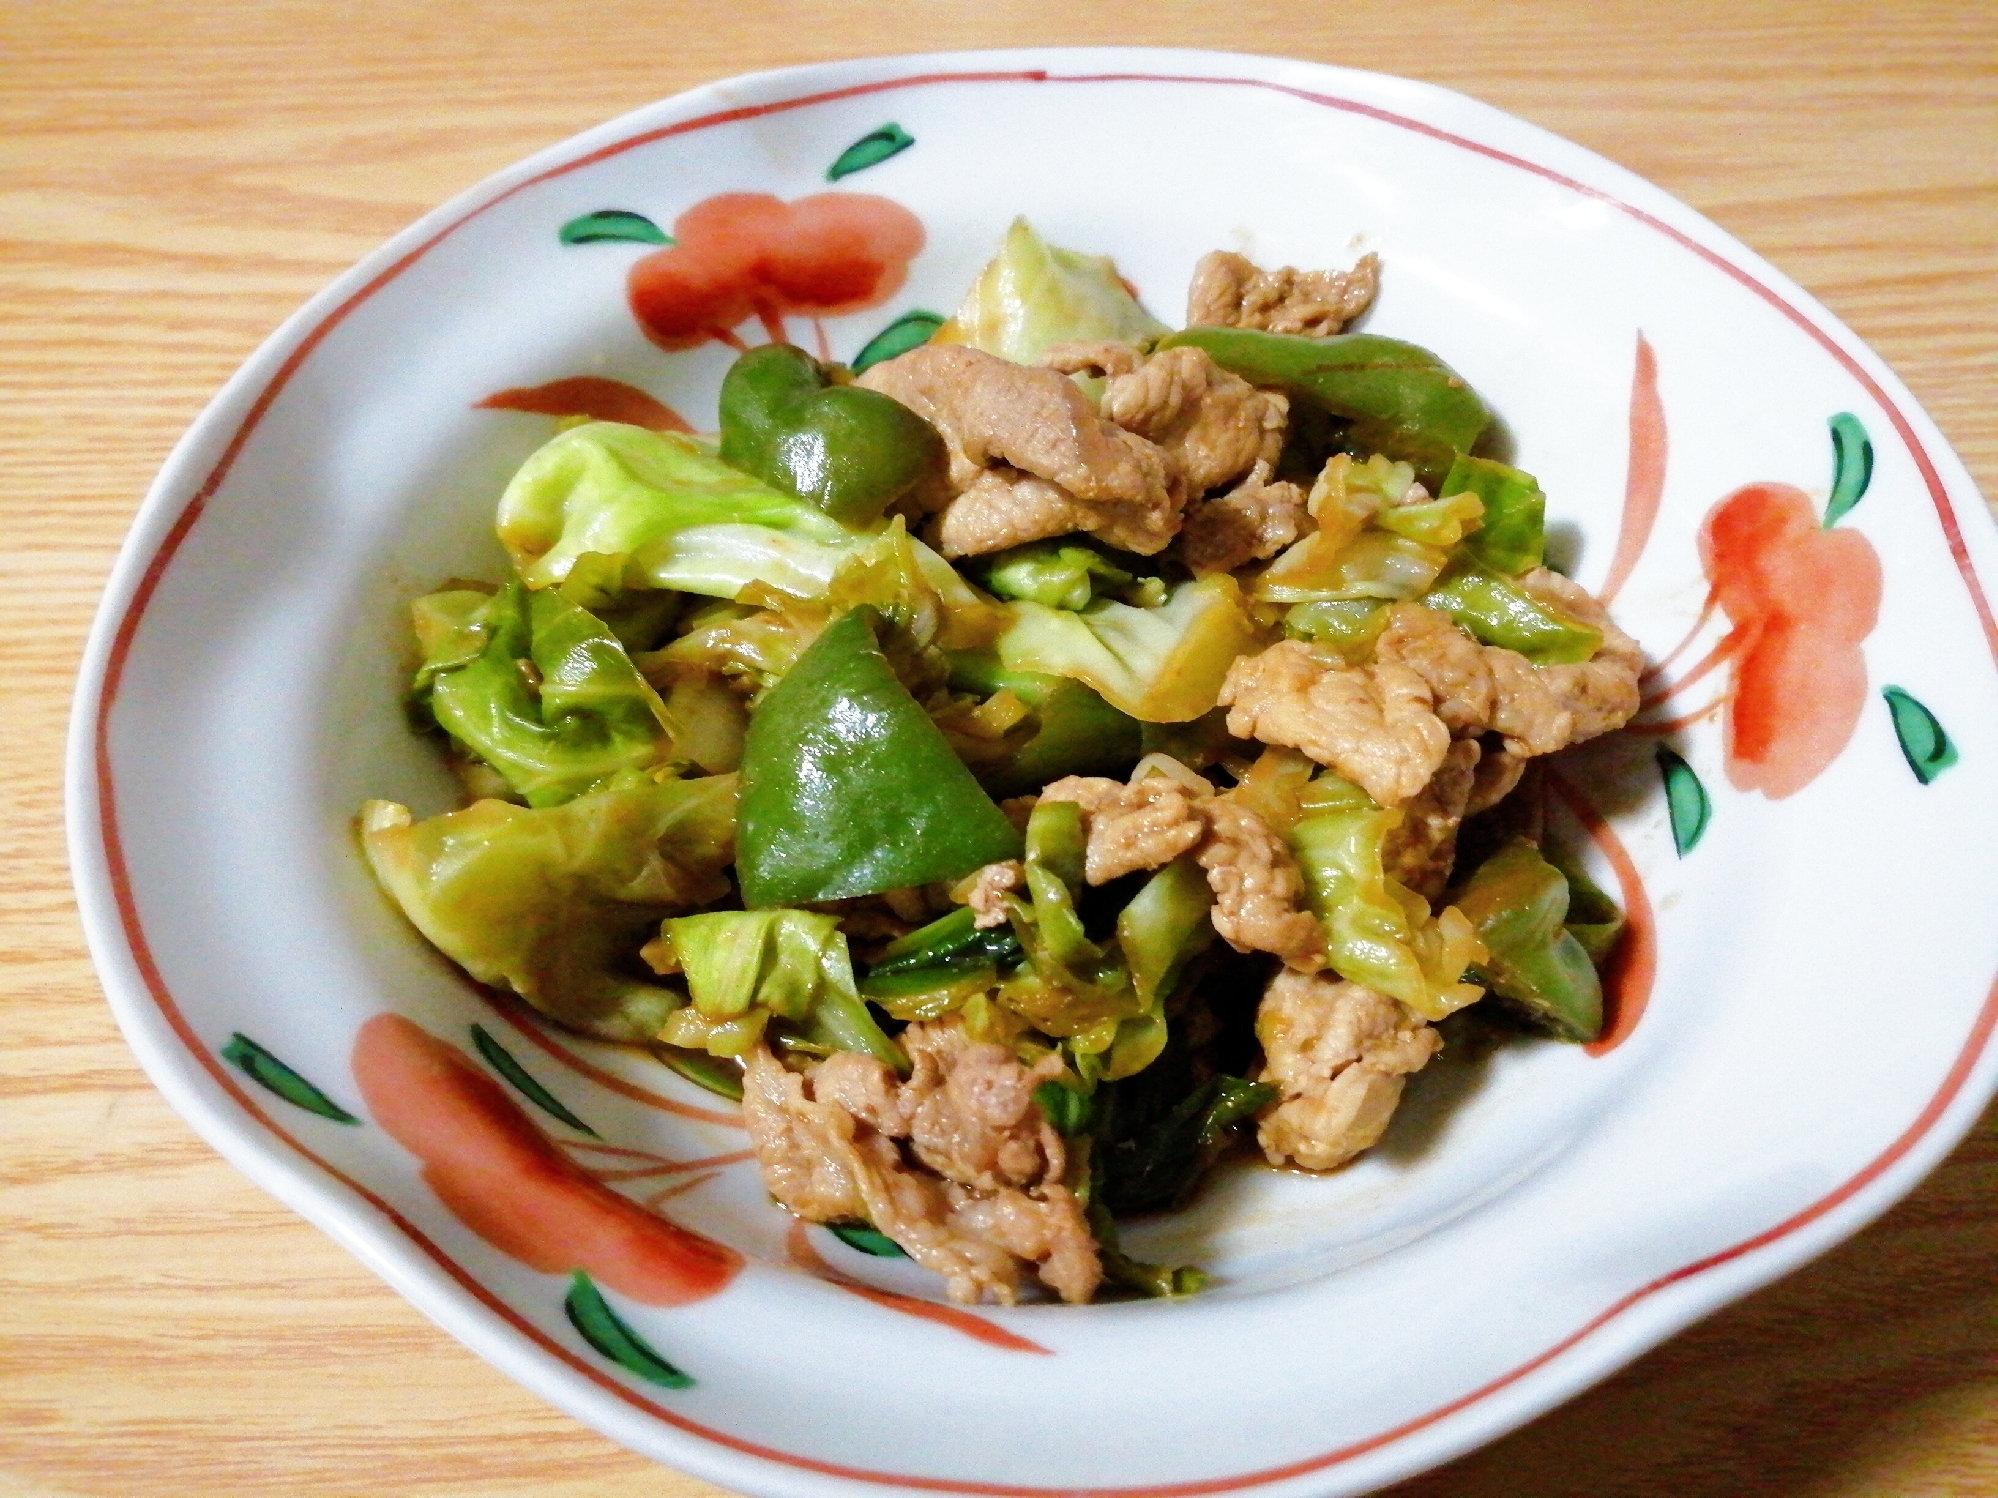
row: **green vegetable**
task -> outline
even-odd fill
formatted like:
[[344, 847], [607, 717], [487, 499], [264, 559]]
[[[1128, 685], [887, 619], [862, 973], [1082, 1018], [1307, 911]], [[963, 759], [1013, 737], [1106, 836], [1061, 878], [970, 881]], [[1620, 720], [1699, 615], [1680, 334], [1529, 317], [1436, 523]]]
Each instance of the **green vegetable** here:
[[1149, 1007], [1170, 996], [1187, 963], [1213, 944], [1216, 936], [1209, 914], [1215, 900], [1209, 881], [1192, 854], [1188, 852], [1156, 872], [1118, 915], [1116, 930], [1119, 947], [1128, 965], [1138, 995]]
[[665, 1042], [722, 1056], [738, 1056], [753, 1047], [771, 1020], [785, 1021], [809, 1048], [861, 1051], [904, 1071], [907, 1057], [884, 1035], [856, 991], [846, 939], [834, 915], [786, 909], [712, 912], [665, 920], [660, 931], [665, 951], [684, 973], [693, 1004], [669, 1017], [659, 1037]]
[[986, 697], [1010, 689], [1032, 711], [1033, 733], [1005, 760], [976, 768], [979, 781], [995, 797], [1030, 793], [1063, 776], [1114, 773], [1128, 768], [1143, 753], [1139, 721], [1111, 706], [1097, 692], [1076, 679], [1030, 671], [1009, 671], [999, 666], [996, 653], [989, 649], [955, 653], [951, 658], [950, 687]]
[[1009, 927], [978, 929], [974, 912], [967, 908], [959, 908], [890, 943], [870, 969], [869, 980], [936, 968], [954, 967], [971, 969], [1018, 962], [1023, 953]]
[[[1182, 1202], [1226, 1144], [1233, 1126], [1276, 1101], [1280, 1094], [1274, 1086], [1216, 1074], [1180, 1093], [1165, 1111], [1154, 1114], [1122, 1138], [1099, 1142], [1102, 1199], [1114, 1213], [1130, 1213], [1173, 1207]], [[1124, 1092], [1135, 1084], [1128, 1080], [1098, 1095], [1112, 1102], [1113, 1122], [1129, 1129], [1133, 1121], [1120, 1116], [1131, 1109]]]
[[1384, 874], [1383, 849], [1386, 837], [1403, 819], [1400, 810], [1381, 810], [1359, 789], [1329, 773], [1314, 780], [1301, 797], [1305, 814], [1291, 831], [1291, 845], [1304, 877], [1308, 902], [1325, 930], [1329, 962], [1342, 977], [1394, 997], [1419, 1015], [1434, 1021], [1478, 998], [1481, 990], [1461, 977], [1482, 951], [1476, 934], [1463, 914], [1449, 907], [1433, 919], [1427, 902]]
[[1104, 1275], [1109, 1282], [1149, 1298], [1180, 1298], [1198, 1293], [1209, 1284], [1209, 1276], [1196, 1266], [1170, 1266], [1135, 1260], [1123, 1252], [1116, 1223], [1109, 1210], [1093, 1197], [1086, 1205], [1086, 1216], [1097, 1243]]
[[563, 597], [596, 616], [627, 651], [644, 651], [657, 645], [678, 615], [686, 595], [644, 587], [628, 588], [625, 584], [624, 560], [592, 552], [579, 556], [558, 588]]
[[999, 1001], [1049, 1036], [1069, 1040], [1072, 1054], [1096, 1057], [1112, 1050], [1123, 1022], [1143, 1019], [1147, 1009], [1114, 947], [1089, 940], [1074, 901], [1083, 880], [1085, 843], [1080, 808], [1071, 802], [1042, 800], [1035, 808], [1028, 821], [1024, 861], [1029, 900], [1011, 899], [1012, 924], [1027, 958], [1023, 968], [1000, 986]]
[[649, 1041], [683, 1000], [667, 988], [626, 975], [644, 935], [671, 911], [711, 903], [729, 890], [724, 871], [733, 856], [736, 777], [660, 780], [628, 769], [561, 806], [534, 810], [491, 800], [416, 823], [406, 807], [379, 800], [363, 805], [360, 825], [363, 847], [376, 878], [430, 942], [481, 982], [511, 989], [547, 1015], [573, 1028], [618, 1041]]
[[859, 992], [900, 1020], [935, 1019], [996, 984], [1001, 969], [1016, 966], [1025, 955], [1010, 926], [978, 930], [972, 910], [962, 907], [890, 944], [859, 985]]
[[541, 589], [562, 582], [586, 553], [618, 560], [623, 586], [672, 589], [731, 599], [756, 583], [799, 598], [821, 595], [842, 562], [869, 540], [806, 501], [773, 488], [716, 458], [692, 437], [597, 421], [560, 433], [527, 458], [499, 501], [498, 532], [529, 588]]
[[1259, 601], [1283, 603], [1354, 600], [1404, 600], [1416, 598], [1428, 591], [1445, 568], [1447, 553], [1438, 547], [1371, 527], [1337, 550], [1336, 556], [1323, 563], [1314, 557], [1310, 577], [1303, 577], [1300, 568], [1282, 566], [1291, 553], [1279, 558], [1257, 581], [1253, 593]]
[[1613, 952], [1624, 931], [1626, 923], [1624, 912], [1614, 899], [1594, 883], [1578, 861], [1550, 848], [1543, 850], [1543, 856], [1557, 868], [1567, 882], [1569, 890], [1568, 911], [1563, 923], [1601, 971]]
[[1386, 603], [1371, 599], [1301, 602], [1288, 609], [1284, 615], [1285, 632], [1290, 637], [1330, 646], [1350, 663], [1357, 663], [1371, 656], [1374, 646], [1386, 623]]
[[[500, 774], [532, 807], [557, 806], [621, 769], [646, 767], [662, 760], [670, 748], [663, 705], [606, 626], [556, 590], [531, 593], [513, 581], [490, 596], [459, 592], [417, 600], [418, 637], [435, 650], [417, 673], [417, 694], [440, 727]], [[477, 655], [466, 654], [474, 640], [483, 640]]]
[[1495, 461], [1461, 454], [1454, 460], [1439, 492], [1442, 497], [1476, 494], [1483, 506], [1482, 523], [1466, 540], [1466, 551], [1483, 569], [1510, 576], [1542, 564], [1544, 556], [1545, 498], [1534, 476]]
[[878, 612], [865, 606], [836, 619], [763, 699], [751, 718], [742, 759], [743, 792], [737, 874], [745, 904], [753, 909], [851, 897], [960, 877], [988, 863], [1018, 855], [1020, 836], [949, 748], [941, 732], [898, 680], [875, 638]]
[[727, 372], [720, 391], [720, 459], [778, 489], [797, 495], [845, 524], [862, 527], [877, 520], [888, 506], [942, 480], [947, 459], [942, 439], [926, 420], [892, 398], [858, 386], [834, 384], [827, 369], [802, 350], [787, 344], [769, 344], [744, 352]]
[[1185, 722], [1199, 717], [1214, 707], [1223, 678], [1234, 658], [1260, 644], [1259, 632], [1246, 614], [1239, 588], [1231, 576], [1220, 574], [1176, 586], [1161, 606], [1143, 609], [1100, 599], [1078, 613], [1021, 600], [1010, 605], [1011, 622], [994, 646], [1004, 669], [1072, 677], [1085, 683], [1121, 712], [1147, 722]]
[[1075, 340], [1145, 343], [1168, 330], [1138, 304], [1107, 257], [1092, 256], [1052, 247], [1023, 218], [1015, 218], [1000, 246], [955, 313], [934, 335], [932, 342], [966, 344], [1019, 363], [1037, 364], [1047, 349], [1060, 342]]
[[1488, 954], [1478, 963], [1493, 991], [1525, 1013], [1536, 1025], [1562, 1039], [1581, 1042], [1596, 1039], [1602, 1025], [1602, 993], [1597, 972], [1588, 952], [1564, 924], [1571, 907], [1568, 880], [1526, 839], [1514, 837], [1487, 858], [1453, 896], [1456, 905], [1476, 928]]
[[1601, 644], [1602, 633], [1536, 598], [1511, 579], [1472, 564], [1455, 563], [1420, 601], [1431, 607], [1441, 609], [1482, 643], [1513, 650], [1538, 665], [1581, 663], [1591, 658]]
[[743, 1095], [742, 1075], [739, 1066], [732, 1062], [713, 1057], [704, 1050], [688, 1050], [658, 1045], [653, 1051], [669, 1070], [700, 1087], [717, 1095], [739, 1102]]
[[1091, 1094], [1058, 1080], [1049, 1080], [1041, 1083], [1034, 1089], [1033, 1098], [1043, 1117], [1063, 1136], [1079, 1136], [1087, 1133], [1093, 1118]]
[[1371, 334], [1344, 334], [1321, 338], [1237, 328], [1193, 327], [1161, 339], [1161, 347], [1192, 346], [1205, 350], [1217, 363], [1258, 385], [1278, 387], [1351, 423], [1346, 440], [1358, 450], [1409, 462], [1432, 489], [1444, 478], [1458, 452], [1469, 451], [1488, 424], [1489, 412], [1474, 391], [1436, 356], [1412, 344]]
[[1087, 606], [1101, 583], [1109, 585], [1101, 590], [1115, 595], [1135, 582], [1134, 575], [1114, 565], [1104, 555], [1088, 546], [1041, 540], [996, 554], [986, 566], [985, 587], [1000, 598], [1026, 600], [1052, 608], [1079, 611]]
[[1484, 513], [1484, 504], [1477, 494], [1464, 492], [1410, 504], [1401, 504], [1383, 508], [1373, 516], [1373, 523], [1384, 530], [1434, 548], [1446, 550], [1478, 532]]

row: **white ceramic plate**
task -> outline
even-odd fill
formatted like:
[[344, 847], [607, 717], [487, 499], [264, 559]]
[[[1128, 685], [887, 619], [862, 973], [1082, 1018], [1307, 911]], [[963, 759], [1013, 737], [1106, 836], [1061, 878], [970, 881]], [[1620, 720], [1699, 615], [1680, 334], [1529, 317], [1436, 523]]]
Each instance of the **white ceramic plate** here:
[[[1476, 102], [1420, 84], [1301, 63], [1194, 52], [1052, 51], [858, 61], [732, 80], [641, 110], [509, 169], [425, 218], [312, 301], [245, 365], [178, 446], [144, 506], [111, 582], [82, 673], [70, 762], [73, 857], [90, 940], [120, 1023], [157, 1085], [205, 1137], [484, 1357], [630, 1448], [749, 1493], [1353, 1493], [1408, 1475], [1522, 1423], [1707, 1312], [1853, 1233], [1941, 1158], [1991, 1095], [1998, 858], [1998, 640], [1980, 579], [1998, 568], [1992, 527], [1962, 467], [1886, 367], [1807, 295], [1698, 215], [1604, 160]], [[1335, 265], [1378, 249], [1386, 287], [1368, 327], [1437, 349], [1502, 412], [1583, 581], [1614, 586], [1617, 617], [1668, 665], [1642, 731], [1563, 772], [1640, 927], [1623, 963], [1619, 1043], [1598, 1056], [1547, 1043], [1433, 1067], [1381, 1149], [1328, 1180], [1242, 1169], [1136, 1246], [1204, 1259], [1220, 1285], [1193, 1301], [948, 1312], [919, 1275], [788, 1223], [766, 1203], [726, 1108], [640, 1058], [561, 1036], [460, 983], [370, 887], [351, 830], [364, 797], [444, 807], [445, 774], [401, 723], [403, 603], [446, 576], [497, 573], [490, 509], [509, 470], [548, 433], [546, 418], [478, 407], [492, 393], [586, 375], [631, 383], [706, 425], [727, 347], [666, 354], [645, 339], [624, 296], [627, 268], [658, 246], [557, 232], [600, 209], [668, 228], [698, 201], [741, 190], [794, 199], [830, 190], [892, 199], [924, 227], [903, 287], [821, 329], [841, 358], [909, 308], [949, 309], [1016, 212], [1060, 244], [1112, 255], [1157, 312], [1175, 318], [1193, 260], [1218, 244], [1271, 264]], [[669, 1308], [589, 1248], [495, 1247], [440, 1201], [454, 1147], [479, 1151], [476, 1105], [537, 1122], [556, 1150], [742, 1257], [726, 1287]], [[351, 1062], [364, 1023], [387, 1011], [420, 1025], [488, 1078], [435, 1096], [430, 1174], [363, 1105]], [[889, 123], [914, 142], [828, 187], [828, 167]], [[1726, 608], [1707, 617], [1700, 527], [1762, 535], [1713, 547]]]

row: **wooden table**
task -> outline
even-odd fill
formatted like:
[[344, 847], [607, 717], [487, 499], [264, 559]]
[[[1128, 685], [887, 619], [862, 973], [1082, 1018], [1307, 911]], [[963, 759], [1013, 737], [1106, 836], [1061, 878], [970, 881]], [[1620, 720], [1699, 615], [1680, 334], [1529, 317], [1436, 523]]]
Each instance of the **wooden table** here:
[[[611, 115], [716, 76], [842, 55], [1051, 42], [1163, 44], [1274, 52], [1395, 72], [1462, 89], [1601, 151], [1707, 212], [1821, 297], [1900, 372], [1993, 497], [1998, 490], [1998, 10], [1970, 3], [1403, 3], [1075, 5], [1072, 0], [774, 5], [761, 0], [386, 4], [9, 0], [0, 13], [0, 642], [7, 688], [0, 770], [0, 1498], [358, 1494], [650, 1498], [717, 1491], [626, 1454], [491, 1371], [197, 1141], [148, 1085], [115, 1031], [79, 938], [61, 837], [60, 755], [78, 650], [116, 546], [166, 450], [235, 365], [300, 301], [415, 215], [505, 164]], [[1814, 1266], [1711, 1319], [1536, 1425], [1398, 1491], [1408, 1497], [1905, 1498], [1998, 1491], [1998, 1114], [1904, 1205]]]

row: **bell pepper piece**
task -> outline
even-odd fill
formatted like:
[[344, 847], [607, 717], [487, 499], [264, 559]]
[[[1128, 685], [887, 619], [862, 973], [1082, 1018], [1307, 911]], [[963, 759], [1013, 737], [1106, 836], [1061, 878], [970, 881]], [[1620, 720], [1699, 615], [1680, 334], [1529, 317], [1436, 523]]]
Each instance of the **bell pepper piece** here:
[[1483, 402], [1462, 378], [1429, 351], [1399, 340], [1368, 334], [1344, 334], [1321, 338], [1237, 328], [1194, 327], [1164, 337], [1161, 347], [1191, 346], [1203, 349], [1218, 364], [1257, 385], [1278, 387], [1349, 422], [1348, 443], [1358, 450], [1409, 462], [1432, 490], [1445, 477], [1457, 453], [1471, 449], [1491, 418]]
[[1451, 466], [1439, 494], [1444, 499], [1475, 494], [1484, 508], [1480, 525], [1465, 541], [1466, 552], [1480, 565], [1492, 572], [1510, 576], [1543, 564], [1545, 525], [1545, 498], [1534, 476], [1493, 460], [1460, 454]]
[[[416, 694], [438, 725], [496, 771], [533, 807], [557, 806], [620, 770], [658, 763], [670, 750], [664, 707], [606, 625], [556, 591], [533, 593], [513, 581], [469, 610], [459, 606], [480, 595], [457, 591], [417, 602], [418, 635], [433, 651], [416, 676]], [[474, 657], [466, 654], [475, 640], [482, 646]]]
[[769, 344], [746, 351], [724, 377], [720, 397], [720, 459], [771, 485], [808, 501], [845, 525], [864, 526], [878, 519], [889, 505], [942, 478], [947, 457], [941, 438], [926, 420], [892, 398], [857, 386], [834, 383], [827, 369], [802, 350], [787, 344]]
[[1486, 859], [1454, 895], [1455, 904], [1476, 928], [1487, 950], [1479, 966], [1493, 990], [1537, 1026], [1566, 1041], [1585, 1042], [1597, 1038], [1602, 1026], [1602, 993], [1598, 974], [1589, 954], [1564, 924], [1571, 904], [1567, 879], [1528, 840], [1513, 837]]
[[1444, 611], [1482, 643], [1516, 651], [1537, 665], [1581, 663], [1590, 659], [1601, 645], [1601, 631], [1577, 621], [1535, 598], [1510, 579], [1475, 564], [1454, 563], [1419, 601]]
[[737, 873], [744, 901], [752, 909], [853, 897], [960, 877], [987, 863], [1019, 855], [1021, 837], [950, 749], [941, 732], [897, 678], [875, 638], [877, 611], [863, 606], [834, 621], [765, 697], [752, 716], [742, 752], [743, 790]]

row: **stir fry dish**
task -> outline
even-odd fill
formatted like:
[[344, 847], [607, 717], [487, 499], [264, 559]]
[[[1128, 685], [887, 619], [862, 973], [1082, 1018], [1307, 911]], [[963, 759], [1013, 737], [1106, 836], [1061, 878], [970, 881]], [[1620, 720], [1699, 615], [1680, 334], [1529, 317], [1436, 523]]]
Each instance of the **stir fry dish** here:
[[422, 820], [390, 801], [363, 807], [360, 837], [378, 881], [427, 939], [467, 972], [582, 1034], [648, 1048], [669, 1068], [739, 1100], [769, 1195], [801, 1219], [883, 1234], [962, 1302], [1015, 1301], [1029, 1273], [1060, 1299], [1192, 1293], [1207, 1280], [1198, 1266], [1140, 1263], [1119, 1248], [1118, 1219], [1181, 1206], [1228, 1149], [1252, 1141], [1271, 1164], [1327, 1172], [1379, 1141], [1410, 1077], [1440, 1050], [1439, 1023], [1474, 1001], [1556, 1041], [1588, 1041], [1603, 1024], [1598, 968], [1621, 931], [1618, 909], [1543, 835], [1532, 761], [1622, 725], [1638, 707], [1639, 650], [1589, 594], [1543, 562], [1545, 498], [1533, 477], [1477, 451], [1490, 413], [1468, 384], [1428, 350], [1347, 326], [1374, 300], [1376, 258], [1342, 271], [1266, 270], [1224, 251], [1198, 262], [1180, 331], [1151, 317], [1106, 260], [1050, 246], [1023, 220], [931, 341], [855, 372], [781, 343], [749, 349], [725, 376], [715, 438], [575, 419], [529, 457], [500, 497], [496, 526], [513, 571], [415, 599], [411, 718], [446, 754], [466, 792], [463, 808]]

